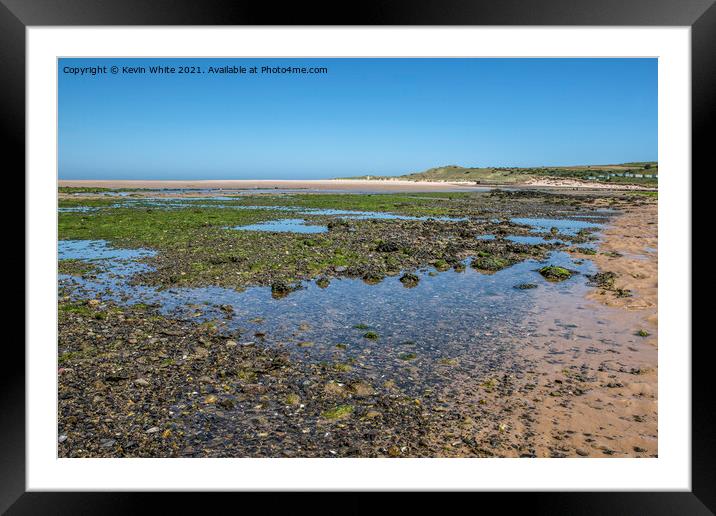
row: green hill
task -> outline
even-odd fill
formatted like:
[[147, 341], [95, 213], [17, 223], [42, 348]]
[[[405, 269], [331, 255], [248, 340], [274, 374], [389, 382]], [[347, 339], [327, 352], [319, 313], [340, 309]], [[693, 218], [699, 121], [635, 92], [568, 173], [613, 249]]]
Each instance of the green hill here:
[[432, 168], [422, 172], [418, 172], [404, 175], [399, 177], [403, 179], [421, 181], [472, 181], [506, 183], [523, 181], [531, 176], [520, 169], [516, 168], [512, 169], [472, 167], [465, 167], [454, 165], [445, 166]]
[[627, 163], [608, 165], [583, 165], [560, 167], [531, 167], [527, 168], [513, 167], [466, 167], [455, 165], [449, 165], [431, 168], [425, 171], [390, 177], [369, 175], [349, 178], [344, 179], [368, 179], [381, 180], [396, 179], [418, 181], [476, 182], [490, 184], [507, 184], [524, 182], [531, 179], [550, 178], [578, 179], [592, 181], [616, 183], [636, 183], [641, 184], [648, 183], [657, 184], [657, 177], [643, 177], [645, 176], [658, 176], [658, 162], [631, 162]]

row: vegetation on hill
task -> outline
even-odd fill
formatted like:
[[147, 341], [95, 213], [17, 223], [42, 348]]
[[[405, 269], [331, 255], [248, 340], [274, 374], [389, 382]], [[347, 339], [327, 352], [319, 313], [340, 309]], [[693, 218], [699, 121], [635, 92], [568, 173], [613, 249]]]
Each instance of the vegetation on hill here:
[[369, 175], [345, 179], [397, 179], [419, 181], [465, 181], [492, 184], [504, 184], [525, 182], [531, 179], [547, 178], [560, 179], [572, 179], [610, 183], [651, 185], [655, 186], [658, 182], [658, 162], [630, 162], [621, 164], [554, 167], [466, 167], [455, 165], [449, 165], [433, 168], [423, 171], [392, 177], [371, 176]]

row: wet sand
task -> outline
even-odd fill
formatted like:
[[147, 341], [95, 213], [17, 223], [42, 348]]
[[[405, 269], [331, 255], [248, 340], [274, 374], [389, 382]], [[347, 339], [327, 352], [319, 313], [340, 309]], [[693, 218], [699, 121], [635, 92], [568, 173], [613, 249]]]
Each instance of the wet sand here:
[[[615, 252], [623, 256], [611, 256], [600, 254], [592, 257], [592, 261], [602, 270], [614, 271], [618, 275], [615, 286], [633, 291], [633, 296], [620, 298], [612, 296], [605, 291], [596, 290], [589, 297], [610, 306], [623, 308], [642, 312], [645, 325], [655, 330], [657, 321], [658, 273], [658, 236], [657, 204], [627, 208], [623, 216], [618, 217], [612, 225], [604, 231], [603, 241], [599, 250], [606, 253]], [[654, 337], [653, 343], [657, 344]]]
[[[612, 271], [618, 274], [616, 286], [632, 290], [632, 297], [615, 297], [612, 292], [595, 289], [589, 293], [583, 303], [566, 312], [558, 309], [548, 311], [543, 315], [538, 337], [531, 345], [527, 355], [532, 357], [537, 387], [533, 400], [538, 407], [535, 427], [537, 456], [549, 456], [556, 448], [568, 456], [612, 456], [657, 457], [657, 354], [657, 204], [653, 204], [630, 208], [604, 231], [600, 252], [617, 252], [623, 255], [612, 257], [602, 254], [590, 257], [601, 271]], [[641, 330], [649, 331], [646, 338], [636, 334]], [[565, 388], [570, 396], [564, 396]]]

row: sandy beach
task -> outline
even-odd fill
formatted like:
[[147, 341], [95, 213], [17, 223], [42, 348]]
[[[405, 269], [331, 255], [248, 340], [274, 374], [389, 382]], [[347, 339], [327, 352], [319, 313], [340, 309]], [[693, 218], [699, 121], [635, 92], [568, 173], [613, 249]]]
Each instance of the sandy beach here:
[[120, 188], [161, 189], [223, 189], [227, 190], [256, 189], [276, 189], [283, 190], [300, 189], [320, 191], [372, 192], [418, 192], [451, 191], [475, 191], [480, 185], [465, 183], [398, 181], [344, 180], [185, 180], [59, 180], [59, 187]]
[[147, 189], [213, 189], [236, 190], [264, 190], [268, 189], [287, 190], [335, 191], [388, 193], [393, 192], [434, 192], [457, 191], [476, 191], [489, 188], [521, 188], [530, 189], [534, 188], [598, 190], [649, 190], [649, 188], [633, 185], [625, 185], [557, 179], [548, 179], [532, 180], [525, 183], [505, 184], [494, 184], [459, 181], [422, 181], [392, 180], [358, 180], [329, 179], [325, 180], [59, 180], [59, 187]]
[[[616, 297], [613, 292], [597, 288], [589, 293], [584, 301], [570, 310], [556, 309], [543, 314], [541, 325], [543, 338], [535, 340], [526, 354], [533, 357], [537, 379], [536, 399], [539, 409], [536, 420], [538, 456], [547, 456], [550, 450], [561, 447], [568, 457], [576, 451], [578, 456], [658, 456], [657, 373], [658, 348], [657, 343], [657, 203], [625, 209], [603, 233], [598, 255], [590, 256], [601, 272], [611, 271], [617, 274], [615, 287], [631, 290], [631, 297]], [[585, 390], [581, 395], [565, 399], [558, 390], [569, 377], [580, 378], [584, 370], [594, 371], [593, 383], [602, 387]], [[559, 337], [559, 329], [565, 324], [577, 326], [590, 346], [580, 346], [579, 340]], [[601, 336], [605, 324], [629, 329], [619, 344]], [[580, 381], [570, 382], [570, 389], [581, 388]], [[581, 370], [567, 369], [579, 363]], [[640, 330], [646, 331], [648, 335], [638, 336]]]
[[563, 188], [577, 189], [578, 188], [602, 190], [655, 190], [652, 188], [638, 185], [626, 184], [603, 183], [570, 179], [543, 178], [530, 180], [519, 186], [536, 187]]
[[602, 290], [595, 290], [591, 297], [609, 306], [617, 307], [642, 313], [645, 324], [656, 327], [657, 319], [658, 276], [658, 231], [657, 218], [658, 214], [657, 203], [651, 205], [629, 208], [604, 231], [600, 250], [607, 254], [594, 255], [593, 260], [600, 269], [612, 271], [617, 274], [616, 287], [631, 290], [633, 295], [629, 297], [617, 297], [608, 295]]

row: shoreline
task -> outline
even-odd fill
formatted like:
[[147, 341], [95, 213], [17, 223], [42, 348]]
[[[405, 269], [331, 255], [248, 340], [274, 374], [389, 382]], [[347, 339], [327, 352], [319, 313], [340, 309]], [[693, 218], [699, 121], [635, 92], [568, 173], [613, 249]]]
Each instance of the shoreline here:
[[[631, 297], [618, 297], [613, 290], [596, 287], [587, 292], [583, 303], [569, 316], [569, 323], [579, 327], [585, 336], [589, 336], [590, 353], [580, 350], [573, 339], [555, 338], [554, 331], [563, 315], [559, 313], [544, 313], [541, 322], [542, 333], [550, 337], [527, 346], [527, 356], [532, 359], [538, 377], [536, 393], [541, 404], [536, 424], [538, 431], [537, 447], [539, 456], [548, 456], [549, 449], [560, 448], [566, 456], [585, 456], [658, 457], [658, 429], [657, 254], [645, 249], [657, 249], [656, 202], [626, 210], [605, 229], [598, 254], [588, 257], [601, 273], [614, 271], [617, 275], [614, 287], [631, 290]], [[629, 330], [620, 344], [600, 339], [600, 326], [608, 323]], [[566, 368], [580, 363], [595, 372], [590, 382], [584, 383], [585, 375], [572, 369], [565, 379]], [[583, 389], [581, 395], [566, 399], [553, 389], [563, 386], [565, 382], [572, 389]], [[572, 359], [558, 359], [559, 354], [574, 354]], [[638, 336], [639, 330], [647, 330], [648, 336]]]
[[399, 180], [353, 180], [347, 179], [287, 180], [230, 180], [213, 179], [209, 180], [58, 180], [58, 187], [107, 188], [111, 189], [122, 188], [153, 189], [234, 189], [241, 190], [264, 189], [292, 189], [354, 191], [398, 192], [441, 191], [478, 191], [482, 189], [505, 188], [540, 188], [598, 190], [621, 190], [656, 191], [655, 189], [637, 185], [619, 184], [611, 184], [570, 180], [532, 180], [522, 183], [507, 183], [503, 184], [479, 183], [472, 181], [421, 181]]
[[615, 287], [631, 291], [632, 295], [628, 297], [617, 297], [602, 289], [596, 289], [589, 295], [590, 299], [596, 300], [607, 306], [642, 312], [644, 324], [656, 328], [657, 322], [658, 272], [658, 215], [656, 203], [625, 210], [603, 233], [603, 239], [599, 246], [600, 253], [591, 258], [601, 271], [611, 271], [617, 274]]
[[218, 189], [251, 190], [284, 189], [327, 191], [335, 190], [360, 192], [368, 190], [389, 192], [432, 191], [469, 191], [478, 190], [480, 185], [471, 185], [454, 183], [399, 181], [343, 180], [58, 180], [59, 187], [119, 188], [164, 189]]

